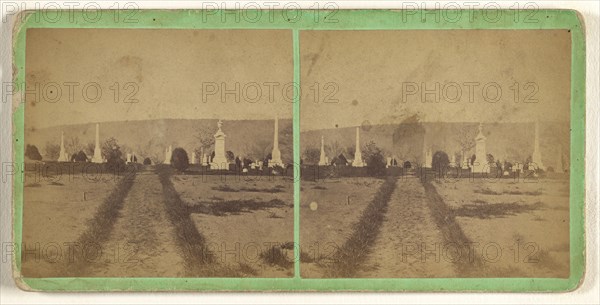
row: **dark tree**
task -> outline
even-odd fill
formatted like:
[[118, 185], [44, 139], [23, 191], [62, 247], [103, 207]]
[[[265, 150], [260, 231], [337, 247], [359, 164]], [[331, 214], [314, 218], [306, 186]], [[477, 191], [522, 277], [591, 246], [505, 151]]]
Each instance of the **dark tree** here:
[[406, 169], [410, 169], [412, 165], [411, 164], [409, 161], [405, 161], [403, 165], [404, 168]]
[[178, 147], [173, 150], [171, 158], [171, 165], [175, 168], [181, 172], [185, 171], [189, 166], [189, 161], [187, 153], [183, 148]]
[[309, 164], [316, 164], [319, 162], [320, 154], [320, 150], [316, 148], [306, 148], [304, 152], [304, 157], [303, 159]]
[[60, 152], [60, 145], [55, 144], [53, 143], [47, 142], [45, 148], [45, 157], [49, 160], [55, 161], [59, 158]]
[[347, 159], [346, 158], [343, 153], [340, 153], [335, 159], [335, 164], [338, 165], [347, 165], [348, 163]]
[[434, 170], [438, 171], [447, 169], [450, 162], [448, 156], [445, 152], [441, 151], [436, 151], [433, 156], [432, 159], [432, 166]]
[[486, 159], [487, 164], [493, 164], [495, 159], [494, 160], [494, 156], [491, 154], [487, 154], [486, 157], [487, 161]]
[[107, 168], [115, 171], [120, 170], [125, 166], [125, 161], [122, 157], [122, 153], [116, 139], [111, 137], [105, 141], [101, 148], [102, 154], [107, 160], [106, 164]]
[[367, 161], [367, 173], [371, 176], [384, 176], [386, 172], [386, 163], [382, 154], [380, 153], [376, 153], [371, 155]]
[[152, 163], [151, 159], [148, 157], [147, 157], [143, 160], [143, 164], [146, 165], [151, 165]]
[[88, 158], [87, 157], [87, 156], [83, 150], [80, 150], [79, 152], [73, 155], [73, 160], [71, 161], [80, 162], [86, 162]]
[[229, 163], [230, 163], [234, 162], [235, 158], [235, 156], [233, 152], [231, 151], [226, 151], [225, 155], [228, 162]]
[[39, 152], [38, 148], [34, 145], [27, 144], [25, 151], [25, 157], [29, 158], [31, 160], [42, 160], [42, 157], [40, 153]]

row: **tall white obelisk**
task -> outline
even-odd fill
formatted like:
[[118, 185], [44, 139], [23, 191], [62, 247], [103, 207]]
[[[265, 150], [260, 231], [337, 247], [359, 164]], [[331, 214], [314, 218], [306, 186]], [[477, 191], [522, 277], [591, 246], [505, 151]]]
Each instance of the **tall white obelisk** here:
[[276, 116], [275, 118], [273, 148], [271, 155], [271, 160], [269, 160], [269, 167], [278, 166], [282, 166], [283, 168], [283, 163], [281, 157], [281, 153], [279, 148], [278, 135], [278, 117]]
[[61, 143], [59, 156], [58, 161], [61, 162], [67, 162], [69, 161], [66, 152], [64, 144], [64, 130], [61, 134]]
[[352, 165], [354, 167], [364, 167], [364, 163], [362, 159], [362, 154], [360, 144], [360, 142], [359, 127], [356, 127], [356, 135], [355, 154], [354, 159]]
[[217, 124], [218, 126], [218, 130], [214, 136], [215, 140], [215, 155], [210, 166], [211, 170], [228, 170], [228, 162], [225, 155], [225, 140], [226, 136], [221, 129], [223, 124], [220, 119]]
[[480, 173], [490, 173], [490, 166], [487, 161], [486, 144], [486, 139], [487, 139], [484, 135], [482, 130], [483, 126], [481, 122], [479, 125], [479, 132], [475, 139], [476, 144], [475, 149], [475, 154], [476, 156], [475, 163], [473, 166], [473, 172]]
[[166, 148], [165, 153], [165, 159], [163, 163], [164, 164], [171, 164], [172, 152], [172, 147], [170, 144], [170, 146]]
[[97, 122], [96, 127], [95, 142], [94, 155], [92, 159], [92, 162], [95, 163], [102, 163], [103, 161], [100, 145], [99, 130], [99, 125]]
[[321, 144], [320, 157], [318, 165], [320, 166], [324, 166], [328, 165], [328, 163], [326, 159], [324, 147], [324, 136], [322, 136], [321, 139]]
[[537, 168], [540, 169], [545, 170], [545, 168], [542, 162], [539, 139], [539, 122], [535, 122], [535, 131], [534, 150], [532, 156], [532, 163], [534, 163]]

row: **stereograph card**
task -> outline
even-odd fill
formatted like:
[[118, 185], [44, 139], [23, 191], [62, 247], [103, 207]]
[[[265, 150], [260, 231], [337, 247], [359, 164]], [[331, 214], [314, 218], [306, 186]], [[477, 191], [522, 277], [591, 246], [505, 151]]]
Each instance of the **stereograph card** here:
[[14, 148], [14, 280], [25, 290], [58, 291], [563, 291], [575, 289], [584, 275], [584, 215], [585, 45], [582, 23], [574, 10], [479, 10], [437, 11], [444, 19], [423, 11], [348, 10], [244, 11], [199, 10], [139, 11], [97, 11], [93, 19], [84, 11], [49, 20], [42, 11], [26, 11], [15, 24], [13, 108]]

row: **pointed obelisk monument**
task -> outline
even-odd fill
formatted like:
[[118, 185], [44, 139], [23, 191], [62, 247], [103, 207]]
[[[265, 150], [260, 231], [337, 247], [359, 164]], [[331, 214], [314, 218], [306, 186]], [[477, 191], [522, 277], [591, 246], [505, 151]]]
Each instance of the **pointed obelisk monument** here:
[[432, 152], [431, 148], [430, 148], [425, 151], [425, 163], [424, 167], [427, 168], [432, 168], [433, 158]]
[[271, 159], [268, 164], [270, 166], [268, 167], [279, 166], [283, 167], [283, 163], [281, 157], [281, 153], [279, 148], [278, 135], [278, 117], [276, 116], [275, 118], [273, 148], [271, 155]]
[[355, 150], [355, 154], [354, 159], [352, 165], [354, 167], [364, 167], [365, 165], [362, 159], [362, 154], [361, 150], [360, 141], [359, 127], [356, 127], [356, 137]]
[[481, 122], [479, 125], [479, 130], [478, 134], [475, 139], [476, 144], [475, 149], [475, 154], [476, 158], [473, 167], [473, 172], [480, 173], [490, 173], [490, 167], [487, 160], [486, 143], [487, 139], [483, 133], [483, 126]]
[[96, 126], [95, 141], [94, 155], [92, 159], [92, 162], [95, 163], [103, 163], [103, 161], [104, 161], [102, 157], [100, 144], [99, 129], [99, 125], [97, 122]]
[[320, 166], [324, 166], [328, 165], [325, 154], [324, 145], [324, 136], [322, 136], [321, 139], [321, 144], [320, 157], [318, 165]]
[[172, 150], [172, 146], [170, 145], [165, 151], [165, 159], [163, 163], [164, 164], [171, 164]]
[[545, 170], [545, 168], [543, 164], [542, 159], [540, 148], [539, 137], [539, 122], [536, 121], [535, 126], [534, 150], [532, 156], [532, 161], [538, 169]]
[[61, 134], [61, 142], [60, 151], [59, 155], [58, 162], [69, 162], [68, 157], [66, 153], [64, 142], [64, 130]]
[[226, 136], [222, 130], [223, 123], [220, 119], [217, 124], [218, 125], [218, 129], [214, 136], [215, 140], [215, 155], [210, 165], [210, 170], [228, 170], [228, 163], [227, 159], [225, 155], [225, 140]]

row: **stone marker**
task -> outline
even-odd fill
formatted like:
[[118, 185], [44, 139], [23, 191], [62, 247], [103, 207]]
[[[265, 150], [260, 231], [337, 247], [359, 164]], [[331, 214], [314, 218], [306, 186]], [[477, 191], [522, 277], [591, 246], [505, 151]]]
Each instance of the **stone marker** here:
[[542, 162], [542, 158], [540, 149], [539, 136], [539, 122], [535, 122], [535, 131], [534, 150], [532, 156], [532, 161], [538, 169], [546, 170]]
[[363, 162], [362, 158], [362, 154], [361, 150], [360, 143], [359, 127], [356, 127], [356, 137], [355, 150], [355, 154], [354, 159], [352, 165], [354, 167], [362, 167], [366, 166], [365, 162]]
[[321, 139], [321, 144], [320, 157], [318, 165], [320, 166], [324, 166], [328, 165], [325, 154], [324, 147], [324, 136], [322, 136]]
[[99, 129], [99, 125], [97, 122], [96, 126], [95, 143], [94, 154], [92, 158], [92, 162], [95, 163], [101, 163], [105, 162], [102, 156], [100, 144]]
[[67, 155], [64, 144], [64, 130], [61, 134], [61, 141], [59, 157], [57, 161], [62, 162], [68, 162], [69, 160], [67, 156]]
[[275, 118], [273, 148], [271, 155], [272, 157], [269, 161], [269, 167], [279, 166], [283, 167], [284, 166], [281, 158], [281, 153], [279, 148], [278, 135], [278, 117], [276, 116]]
[[228, 170], [228, 162], [225, 153], [225, 140], [226, 136], [222, 130], [223, 123], [220, 119], [217, 124], [218, 125], [218, 129], [214, 136], [215, 140], [215, 155], [210, 165], [210, 170]]

